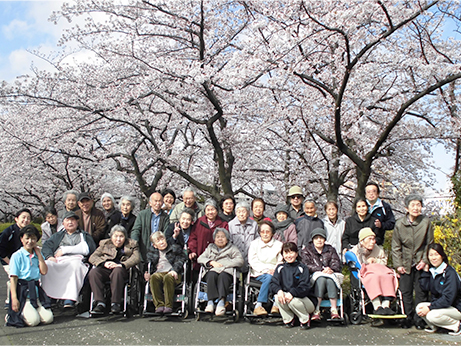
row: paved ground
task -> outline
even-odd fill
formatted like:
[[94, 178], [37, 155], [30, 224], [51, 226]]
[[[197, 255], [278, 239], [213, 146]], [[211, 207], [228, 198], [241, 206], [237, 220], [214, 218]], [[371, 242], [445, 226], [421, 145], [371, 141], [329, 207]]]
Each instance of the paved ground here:
[[[430, 335], [424, 332], [413, 329], [407, 330], [392, 326], [373, 327], [369, 325], [349, 326], [334, 326], [324, 323], [309, 330], [302, 330], [296, 327], [292, 329], [286, 329], [279, 325], [256, 325], [245, 322], [231, 323], [196, 321], [190, 318], [184, 321], [174, 321], [135, 317], [131, 319], [113, 316], [96, 319], [75, 318], [75, 312], [58, 310], [54, 311], [55, 317], [54, 323], [50, 325], [17, 329], [3, 326], [0, 329], [0, 344], [5, 345], [122, 345], [140, 344], [185, 345], [283, 345], [287, 344], [298, 345], [316, 344], [327, 345], [371, 344], [376, 345], [430, 345], [437, 344], [444, 345], [461, 343], [461, 337], [454, 337], [440, 333]], [[5, 289], [6, 274], [1, 270], [0, 279], [0, 301], [3, 302], [6, 294]], [[0, 318], [4, 318], [5, 312], [0, 312]]]

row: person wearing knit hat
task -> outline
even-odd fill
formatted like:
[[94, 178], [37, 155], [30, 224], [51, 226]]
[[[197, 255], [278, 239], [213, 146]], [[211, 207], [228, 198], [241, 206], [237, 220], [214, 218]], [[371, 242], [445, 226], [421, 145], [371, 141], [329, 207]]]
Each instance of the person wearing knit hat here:
[[289, 201], [288, 202], [290, 203], [289, 208], [289, 216], [294, 220], [304, 215], [303, 204], [304, 198], [303, 193], [301, 187], [297, 186], [292, 186], [289, 190], [287, 197]]
[[320, 305], [324, 297], [327, 296], [330, 302], [331, 307], [330, 311], [331, 319], [341, 319], [337, 307], [337, 301], [341, 287], [341, 284], [344, 278], [341, 272], [342, 264], [337, 252], [335, 248], [329, 244], [326, 244], [327, 235], [325, 229], [318, 227], [311, 231], [311, 239], [307, 246], [302, 249], [300, 254], [301, 260], [308, 267], [311, 274], [311, 283], [313, 282], [314, 293], [317, 298], [317, 304], [311, 319], [312, 321], [321, 320]]
[[363, 241], [366, 238], [370, 236], [372, 236], [376, 237], [376, 235], [371, 228], [367, 227], [365, 227], [359, 231], [359, 242]]
[[289, 242], [293, 242], [297, 245], [298, 239], [296, 228], [294, 221], [290, 216], [289, 211], [289, 206], [285, 204], [278, 204], [275, 209], [274, 217], [273, 222], [275, 229], [274, 239], [281, 241], [282, 243]]
[[381, 246], [376, 244], [376, 235], [370, 227], [364, 227], [359, 232], [359, 243], [350, 250], [356, 255], [357, 259], [361, 266], [360, 272], [361, 280], [367, 294], [372, 302], [374, 310], [373, 314], [380, 315], [393, 315], [396, 313], [390, 308], [390, 304], [396, 297], [395, 293], [398, 285], [393, 270], [387, 267], [387, 255]]
[[321, 228], [315, 228], [311, 233], [311, 242], [316, 236], [320, 236], [323, 237], [326, 241], [326, 237], [327, 238], [325, 229]]
[[414, 312], [414, 307], [420, 303], [428, 301], [428, 293], [422, 290], [419, 282], [419, 278], [423, 272], [425, 267], [430, 262], [427, 256], [428, 250], [428, 245], [434, 242], [434, 233], [430, 219], [422, 214], [423, 200], [422, 196], [412, 193], [405, 197], [405, 205], [406, 215], [397, 220], [394, 229], [392, 239], [392, 250], [393, 264], [397, 272], [400, 276], [399, 281], [399, 287], [403, 296], [403, 302], [405, 313], [408, 316], [406, 321], [401, 326], [407, 328], [414, 324], [417, 329], [425, 329], [425, 323], [419, 315]]

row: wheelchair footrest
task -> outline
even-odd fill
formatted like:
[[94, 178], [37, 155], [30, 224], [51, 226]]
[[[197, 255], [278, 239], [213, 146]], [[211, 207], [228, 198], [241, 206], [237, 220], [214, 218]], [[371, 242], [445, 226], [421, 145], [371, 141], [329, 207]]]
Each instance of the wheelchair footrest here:
[[408, 316], [404, 314], [386, 315], [382, 315], [368, 314], [367, 316], [374, 319], [406, 319], [407, 317]]

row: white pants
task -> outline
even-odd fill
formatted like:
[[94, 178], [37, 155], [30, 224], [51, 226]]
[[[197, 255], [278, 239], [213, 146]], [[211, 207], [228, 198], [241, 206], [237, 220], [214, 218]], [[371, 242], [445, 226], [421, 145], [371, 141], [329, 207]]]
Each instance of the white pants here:
[[276, 296], [275, 301], [280, 310], [281, 315], [284, 323], [289, 323], [294, 319], [294, 315], [298, 316], [300, 323], [307, 323], [310, 318], [309, 314], [313, 312], [315, 308], [314, 305], [310, 299], [306, 297], [302, 298], [294, 298], [287, 304], [281, 304]]
[[24, 321], [26, 325], [31, 326], [36, 326], [41, 322], [44, 324], [48, 324], [53, 322], [53, 314], [51, 309], [45, 309], [38, 300], [37, 303], [39, 308], [35, 309], [31, 304], [29, 299], [27, 299], [23, 309], [22, 316]]
[[[439, 327], [451, 330], [457, 332], [458, 328], [461, 318], [461, 312], [453, 306], [448, 308], [430, 310], [426, 316], [422, 317], [431, 328]], [[428, 306], [431, 304], [427, 302], [422, 302], [417, 305], [416, 310], [417, 314], [424, 306]]]

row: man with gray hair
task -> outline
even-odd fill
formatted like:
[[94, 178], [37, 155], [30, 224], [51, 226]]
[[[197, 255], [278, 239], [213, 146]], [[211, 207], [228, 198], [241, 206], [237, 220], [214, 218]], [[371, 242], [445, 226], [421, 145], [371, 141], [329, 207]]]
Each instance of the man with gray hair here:
[[184, 209], [188, 208], [192, 209], [195, 213], [195, 217], [194, 222], [200, 217], [204, 215], [203, 212], [203, 206], [196, 202], [196, 198], [195, 193], [192, 188], [188, 187], [184, 189], [182, 196], [183, 196], [183, 202], [180, 203], [175, 207], [170, 216], [170, 223], [178, 222], [181, 215]]

